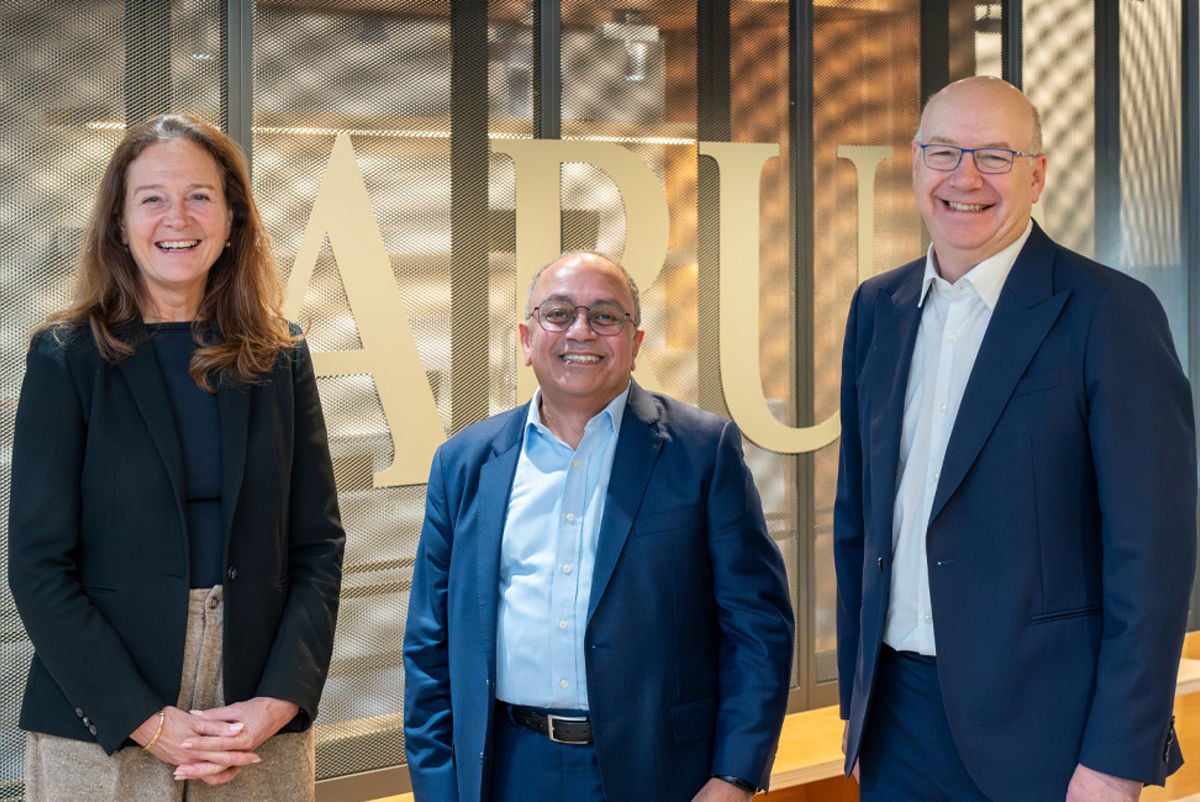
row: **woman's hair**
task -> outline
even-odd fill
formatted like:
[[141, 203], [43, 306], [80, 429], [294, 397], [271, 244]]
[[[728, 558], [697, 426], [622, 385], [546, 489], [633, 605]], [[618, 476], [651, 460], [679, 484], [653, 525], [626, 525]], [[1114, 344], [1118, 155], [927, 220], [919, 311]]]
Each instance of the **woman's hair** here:
[[239, 146], [223, 132], [200, 118], [186, 114], [159, 115], [130, 128], [113, 154], [104, 173], [84, 237], [78, 262], [78, 284], [73, 305], [48, 317], [45, 327], [89, 325], [102, 357], [113, 363], [133, 354], [136, 346], [129, 334], [119, 335], [116, 329], [139, 318], [147, 292], [131, 252], [122, 240], [121, 223], [127, 189], [126, 182], [129, 165], [151, 146], [186, 137], [213, 157], [222, 176], [225, 199], [232, 216], [229, 243], [209, 270], [193, 336], [200, 346], [194, 353], [188, 370], [193, 380], [204, 390], [215, 391], [215, 380], [223, 376], [238, 382], [251, 382], [272, 369], [281, 351], [296, 344], [280, 311], [282, 294], [269, 239], [254, 202], [245, 158]]

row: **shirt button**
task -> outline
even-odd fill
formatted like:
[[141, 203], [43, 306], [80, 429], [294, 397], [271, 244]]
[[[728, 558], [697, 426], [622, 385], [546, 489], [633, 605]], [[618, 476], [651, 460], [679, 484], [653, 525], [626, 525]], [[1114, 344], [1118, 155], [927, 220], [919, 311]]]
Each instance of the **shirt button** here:
[[947, 410], [947, 404], [944, 403], [939, 405], [939, 412], [945, 413]]
[[576, 519], [574, 513], [567, 513], [566, 515], [566, 519], [568, 522], [572, 522]]
[[564, 564], [562, 567], [562, 572], [565, 574], [569, 574], [571, 571], [571, 566], [568, 564]]
[[952, 332], [947, 335], [946, 341], [952, 343], [956, 341], [956, 334]]
[[922, 620], [926, 622], [926, 623], [931, 622], [932, 618], [932, 616], [928, 614], [926, 614], [922, 616]]
[[581, 462], [578, 460], [573, 460], [572, 463], [572, 467], [574, 468], [578, 468], [581, 466]]
[[560, 620], [558, 624], [560, 630], [566, 630], [568, 626], [567, 621], [564, 620]]
[[560, 687], [565, 688], [569, 687], [569, 682], [567, 678], [563, 678], [561, 679], [560, 680]]

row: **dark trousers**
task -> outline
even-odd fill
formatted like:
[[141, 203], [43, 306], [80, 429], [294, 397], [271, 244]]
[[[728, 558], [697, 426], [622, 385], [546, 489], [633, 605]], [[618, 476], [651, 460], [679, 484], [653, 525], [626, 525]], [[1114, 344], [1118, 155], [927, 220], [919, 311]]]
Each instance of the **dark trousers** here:
[[556, 743], [544, 735], [522, 728], [513, 723], [508, 713], [498, 709], [495, 718], [492, 777], [490, 802], [606, 802], [594, 743], [580, 745]]
[[866, 724], [860, 755], [860, 802], [988, 802], [963, 765], [949, 728], [941, 696], [935, 658], [899, 652], [884, 647], [880, 660], [870, 714]]

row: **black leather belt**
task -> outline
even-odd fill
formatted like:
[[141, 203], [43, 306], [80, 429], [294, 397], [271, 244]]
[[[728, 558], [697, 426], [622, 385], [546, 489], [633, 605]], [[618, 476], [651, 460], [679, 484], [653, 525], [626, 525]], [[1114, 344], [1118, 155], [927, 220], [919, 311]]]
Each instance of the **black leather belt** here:
[[500, 709], [508, 714], [510, 718], [516, 725], [547, 737], [554, 742], [574, 745], [591, 744], [593, 740], [591, 723], [587, 716], [570, 716], [553, 714], [541, 709], [499, 702]]

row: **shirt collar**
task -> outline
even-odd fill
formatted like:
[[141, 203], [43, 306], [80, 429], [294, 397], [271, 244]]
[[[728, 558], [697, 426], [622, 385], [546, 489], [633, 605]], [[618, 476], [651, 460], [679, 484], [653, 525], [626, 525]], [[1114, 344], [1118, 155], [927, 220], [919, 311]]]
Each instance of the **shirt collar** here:
[[[605, 422], [610, 423], [612, 432], [619, 432], [632, 382], [587, 423], [585, 430], [589, 431]], [[542, 423], [540, 415], [541, 387], [536, 389], [529, 405], [525, 430], [532, 428], [547, 436], [554, 436], [547, 426]]]
[[[967, 281], [990, 311], [994, 309], [1008, 275], [1032, 231], [1033, 223], [1031, 218], [1023, 234], [999, 252], [983, 260], [965, 274], [959, 281]], [[941, 279], [936, 267], [936, 255], [932, 244], [928, 248], [918, 306], [922, 306], [935, 280]]]

